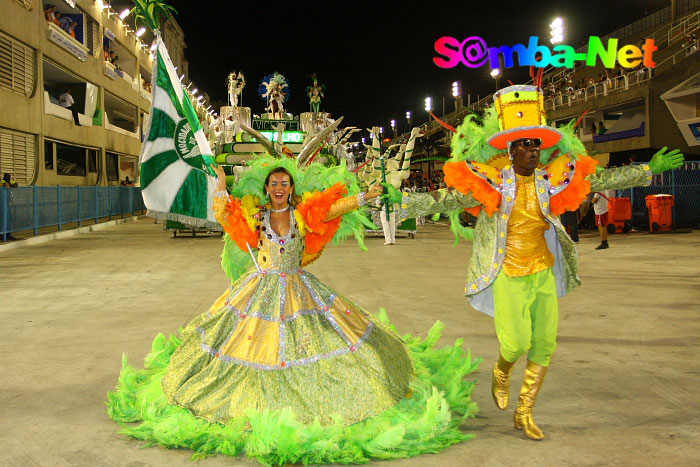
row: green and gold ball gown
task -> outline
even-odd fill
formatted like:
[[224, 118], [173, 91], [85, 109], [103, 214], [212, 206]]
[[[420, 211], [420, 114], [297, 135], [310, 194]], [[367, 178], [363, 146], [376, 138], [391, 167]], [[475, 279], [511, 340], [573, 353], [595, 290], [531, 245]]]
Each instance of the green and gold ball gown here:
[[[141, 371], [129, 366], [125, 357], [117, 389], [109, 394], [108, 409], [110, 417], [123, 424], [122, 432], [150, 443], [194, 450], [193, 459], [215, 454], [246, 455], [266, 464], [305, 463], [363, 463], [372, 458], [389, 459], [435, 452], [470, 437], [459, 426], [478, 409], [470, 397], [474, 382], [464, 380], [478, 365], [457, 341], [453, 347], [434, 349], [444, 325], [437, 321], [425, 339], [398, 335], [383, 311], [374, 316], [323, 283], [302, 267], [317, 258], [332, 237], [358, 231], [365, 217], [358, 211], [358, 197], [347, 194], [358, 189], [349, 177], [325, 188], [302, 192], [299, 204], [289, 209], [290, 231], [282, 237], [270, 226], [270, 213], [254, 193], [219, 194], [214, 201], [215, 210], [228, 235], [223, 262], [245, 262], [249, 245], [257, 249], [257, 258], [206, 311], [186, 326], [179, 337], [158, 335]], [[265, 157], [250, 170], [264, 173], [285, 162]], [[303, 185], [307, 170], [294, 170], [297, 192]]]

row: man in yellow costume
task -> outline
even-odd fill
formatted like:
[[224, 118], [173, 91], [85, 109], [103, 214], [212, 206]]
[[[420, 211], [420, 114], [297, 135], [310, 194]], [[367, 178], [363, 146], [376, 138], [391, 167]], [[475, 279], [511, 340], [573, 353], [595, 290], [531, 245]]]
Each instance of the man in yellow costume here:
[[502, 411], [508, 407], [509, 384], [513, 366], [521, 355], [527, 354], [528, 363], [514, 416], [514, 426], [530, 439], [541, 440], [545, 436], [533, 419], [532, 411], [556, 345], [558, 318], [558, 299], [579, 285], [575, 245], [560, 222], [559, 216], [568, 210], [576, 209], [591, 191], [649, 185], [652, 175], [681, 165], [684, 157], [675, 150], [665, 154], [665, 148], [658, 152], [647, 165], [630, 166], [596, 171], [596, 161], [589, 157], [574, 132], [575, 123], [556, 129], [547, 125], [541, 88], [534, 86], [512, 86], [495, 93], [495, 106], [489, 108], [480, 124], [472, 114], [454, 132], [451, 161], [443, 167], [448, 188], [428, 193], [399, 193], [386, 183], [390, 201], [401, 203], [401, 218], [430, 215], [437, 212], [450, 212], [455, 230], [457, 215], [463, 208], [478, 216], [473, 241], [466, 292], [473, 307], [494, 317], [495, 326], [500, 345], [500, 356], [493, 369], [492, 394], [496, 404]]

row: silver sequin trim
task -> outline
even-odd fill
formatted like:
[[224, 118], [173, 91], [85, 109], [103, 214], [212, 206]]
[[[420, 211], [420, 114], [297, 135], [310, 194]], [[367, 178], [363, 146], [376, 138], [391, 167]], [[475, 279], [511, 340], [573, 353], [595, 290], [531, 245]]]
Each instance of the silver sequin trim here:
[[[322, 360], [342, 355], [359, 350], [360, 347], [369, 337], [374, 328], [374, 323], [370, 322], [366, 331], [354, 345], [350, 345], [325, 354], [319, 354], [312, 357], [286, 362], [284, 366], [280, 364], [274, 365], [268, 365], [245, 361], [226, 355], [221, 355], [220, 351], [213, 348], [205, 343], [206, 331], [200, 327], [197, 328], [202, 340], [201, 348], [206, 352], [220, 360], [236, 364], [261, 370], [283, 370], [293, 367], [307, 365]], [[220, 356], [216, 357], [217, 353]]]

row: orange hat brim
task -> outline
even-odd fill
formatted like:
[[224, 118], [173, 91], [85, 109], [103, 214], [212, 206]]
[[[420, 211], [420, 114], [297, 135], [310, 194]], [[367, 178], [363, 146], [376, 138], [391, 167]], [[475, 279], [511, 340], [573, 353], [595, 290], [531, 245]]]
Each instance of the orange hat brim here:
[[547, 126], [530, 126], [528, 127], [520, 127], [502, 131], [493, 135], [488, 139], [488, 143], [497, 149], [504, 150], [508, 148], [508, 143], [517, 140], [527, 138], [538, 138], [542, 140], [541, 149], [547, 149], [557, 144], [562, 139], [562, 133], [557, 129]]

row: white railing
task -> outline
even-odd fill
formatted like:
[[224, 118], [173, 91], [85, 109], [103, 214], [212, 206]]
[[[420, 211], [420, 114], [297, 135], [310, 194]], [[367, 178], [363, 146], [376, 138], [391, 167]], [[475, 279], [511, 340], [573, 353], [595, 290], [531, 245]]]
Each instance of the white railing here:
[[582, 88], [559, 94], [545, 99], [545, 110], [553, 110], [560, 107], [569, 106], [595, 99], [599, 97], [621, 92], [628, 90], [632, 87], [636, 87], [642, 83], [650, 80], [653, 74], [653, 69], [644, 68], [627, 74], [609, 79], [603, 82], [598, 83]]
[[682, 39], [685, 35], [699, 28], [700, 26], [700, 11], [692, 14], [687, 17], [680, 23], [670, 28], [668, 32], [667, 39], [668, 45], [674, 41]]

